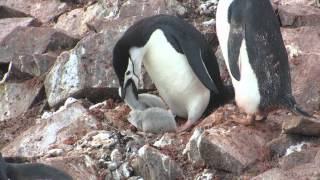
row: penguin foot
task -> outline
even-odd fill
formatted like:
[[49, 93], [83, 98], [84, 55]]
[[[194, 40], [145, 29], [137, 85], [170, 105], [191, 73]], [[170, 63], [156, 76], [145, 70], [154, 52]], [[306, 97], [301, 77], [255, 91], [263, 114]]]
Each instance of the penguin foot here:
[[246, 118], [234, 119], [231, 120], [233, 121], [240, 124], [247, 126], [253, 125], [255, 120], [255, 115], [247, 115]]
[[193, 124], [193, 122], [188, 120], [187, 122], [178, 128], [177, 128], [176, 132], [179, 133], [187, 130], [191, 128]]
[[263, 121], [267, 119], [267, 115], [263, 114], [257, 114], [255, 117], [255, 121]]

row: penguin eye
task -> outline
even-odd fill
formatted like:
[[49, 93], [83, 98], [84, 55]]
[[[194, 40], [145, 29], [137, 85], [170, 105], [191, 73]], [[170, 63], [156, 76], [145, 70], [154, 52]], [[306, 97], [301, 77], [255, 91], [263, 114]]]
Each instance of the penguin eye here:
[[130, 73], [132, 72], [128, 71], [127, 70], [126, 75], [130, 75]]

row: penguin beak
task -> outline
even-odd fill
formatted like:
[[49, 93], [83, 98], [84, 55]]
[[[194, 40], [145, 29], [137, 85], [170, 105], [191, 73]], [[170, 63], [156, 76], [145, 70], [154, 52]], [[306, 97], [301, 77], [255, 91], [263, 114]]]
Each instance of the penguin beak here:
[[129, 90], [130, 92], [128, 93], [133, 93], [136, 99], [138, 99], [138, 91], [136, 86], [133, 80], [132, 79], [128, 79], [127, 82], [126, 80], [123, 86], [123, 88], [121, 88], [121, 98], [124, 100], [128, 92]]

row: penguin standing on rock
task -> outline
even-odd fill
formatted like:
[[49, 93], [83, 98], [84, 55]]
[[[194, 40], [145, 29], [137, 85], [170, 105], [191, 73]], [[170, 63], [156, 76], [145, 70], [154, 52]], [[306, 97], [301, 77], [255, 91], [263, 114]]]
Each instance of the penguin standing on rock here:
[[119, 95], [128, 102], [132, 96], [126, 96], [131, 93], [138, 98], [137, 88], [141, 71], [141, 65], [143, 64], [159, 92], [160, 95], [173, 113], [178, 116], [188, 119], [186, 123], [176, 130], [180, 132], [190, 128], [194, 122], [196, 122], [210, 106], [221, 99], [221, 94], [224, 90], [224, 86], [220, 77], [218, 65], [204, 36], [191, 25], [179, 18], [167, 15], [158, 15], [146, 18], [137, 22], [126, 31], [116, 44], [113, 51], [113, 66], [120, 83]]
[[285, 48], [280, 29], [280, 25], [269, 0], [220, 0], [217, 8], [216, 23], [217, 35], [228, 70], [231, 77], [235, 92], [235, 98], [237, 105], [247, 113], [248, 117], [244, 123], [251, 124], [255, 118], [260, 113], [264, 116], [267, 111], [275, 107], [284, 107], [304, 116], [311, 116], [298, 107], [294, 98], [292, 95], [290, 73], [287, 53]]

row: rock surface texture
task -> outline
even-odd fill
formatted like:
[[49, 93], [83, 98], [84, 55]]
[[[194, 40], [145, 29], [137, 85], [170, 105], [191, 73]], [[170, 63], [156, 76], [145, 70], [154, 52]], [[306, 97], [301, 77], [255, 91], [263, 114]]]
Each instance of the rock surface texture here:
[[[64, 171], [76, 179], [105, 180], [180, 179], [195, 180], [228, 179], [282, 180], [293, 179], [320, 179], [320, 27], [320, 9], [315, 0], [272, 0], [273, 7], [278, 16], [290, 64], [293, 94], [299, 105], [315, 117], [314, 119], [297, 116], [284, 109], [280, 109], [270, 112], [265, 121], [260, 121], [251, 126], [240, 125], [235, 122], [247, 117], [231, 102], [218, 108], [209, 115], [199, 120], [197, 125], [189, 131], [180, 133], [166, 133], [154, 134], [140, 131], [144, 126], [136, 128], [129, 121], [130, 108], [118, 96], [118, 81], [112, 66], [112, 51], [115, 44], [128, 27], [141, 18], [159, 14], [169, 14], [179, 16], [192, 24], [204, 34], [217, 57], [222, 78], [227, 85], [231, 83], [218, 43], [215, 31], [215, 14], [218, 0], [37, 0], [0, 0], [0, 144], [1, 152], [7, 162], [22, 163], [42, 163]], [[139, 88], [142, 92], [158, 94], [146, 71], [142, 69]], [[185, 119], [175, 117], [177, 127], [184, 123]]]

